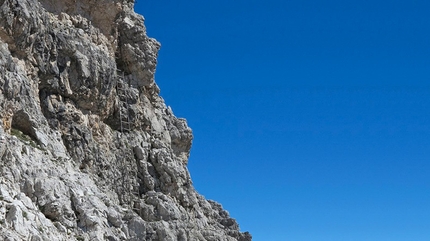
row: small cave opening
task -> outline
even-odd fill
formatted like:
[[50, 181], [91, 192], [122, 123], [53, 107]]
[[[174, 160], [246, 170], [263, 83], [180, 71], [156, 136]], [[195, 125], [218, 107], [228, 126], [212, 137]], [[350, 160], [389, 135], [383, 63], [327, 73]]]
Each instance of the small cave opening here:
[[13, 114], [11, 127], [12, 125], [12, 134], [16, 135], [19, 139], [26, 141], [32, 141], [38, 143], [38, 140], [29, 115], [25, 111], [21, 110], [19, 110]]

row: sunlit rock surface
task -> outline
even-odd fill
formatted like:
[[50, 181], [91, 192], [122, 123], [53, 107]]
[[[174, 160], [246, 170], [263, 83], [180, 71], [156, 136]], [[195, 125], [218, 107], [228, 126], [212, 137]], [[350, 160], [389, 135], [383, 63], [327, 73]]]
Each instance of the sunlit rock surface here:
[[105, 0], [0, 0], [0, 134], [0, 240], [212, 240], [251, 240], [249, 233], [241, 233], [237, 224], [219, 204], [207, 200], [194, 190], [187, 166], [193, 135], [185, 120], [176, 118], [160, 96], [154, 77], [160, 43], [146, 35], [143, 17], [133, 11], [133, 1]]

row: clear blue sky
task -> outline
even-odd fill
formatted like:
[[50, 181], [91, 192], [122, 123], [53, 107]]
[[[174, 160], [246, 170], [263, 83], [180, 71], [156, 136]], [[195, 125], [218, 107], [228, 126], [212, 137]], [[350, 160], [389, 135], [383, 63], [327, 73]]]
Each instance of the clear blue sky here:
[[138, 0], [135, 10], [145, 16], [148, 34], [161, 42], [156, 80], [161, 89], [161, 94], [177, 116], [186, 118], [195, 135], [189, 163], [192, 178], [198, 191], [208, 198], [220, 202], [240, 224], [241, 230], [251, 232], [257, 241], [430, 241], [430, 2], [422, 0], [387, 1], [377, 0], [282, 0], [228, 0], [208, 1]]

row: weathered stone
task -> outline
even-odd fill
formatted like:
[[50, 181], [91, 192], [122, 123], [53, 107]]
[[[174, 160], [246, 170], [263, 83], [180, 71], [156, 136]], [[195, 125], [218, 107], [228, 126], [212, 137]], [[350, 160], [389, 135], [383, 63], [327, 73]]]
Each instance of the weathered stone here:
[[105, 0], [93, 1], [69, 0], [0, 0], [0, 222], [0, 240], [202, 240], [251, 240], [249, 233], [241, 233], [237, 224], [219, 204], [207, 200], [195, 191], [187, 167], [193, 135], [185, 120], [177, 118], [159, 95], [159, 88], [153, 80], [160, 44], [147, 36], [143, 17], [133, 12], [133, 0]]
[[138, 146], [135, 146], [134, 149], [134, 153], [137, 159], [137, 160], [141, 161], [139, 160], [144, 160], [146, 158], [145, 151], [142, 147]]

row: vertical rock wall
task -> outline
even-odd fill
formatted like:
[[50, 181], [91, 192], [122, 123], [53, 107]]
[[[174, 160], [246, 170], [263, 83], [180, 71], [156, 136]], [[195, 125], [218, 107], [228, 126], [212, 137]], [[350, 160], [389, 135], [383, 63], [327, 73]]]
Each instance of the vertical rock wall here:
[[186, 166], [193, 136], [185, 120], [176, 118], [159, 95], [159, 90], [154, 80], [157, 54], [160, 44], [146, 35], [143, 17], [133, 11], [133, 1], [127, 0], [0, 0], [0, 119], [0, 240], [218, 240], [251, 240], [249, 233], [241, 233], [237, 224], [219, 204], [207, 200], [195, 191]]

